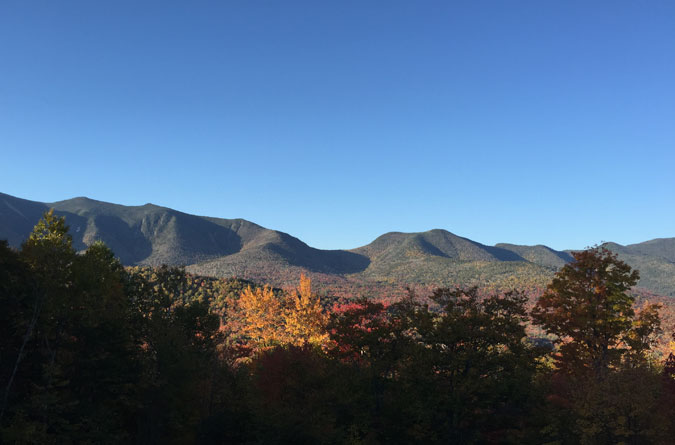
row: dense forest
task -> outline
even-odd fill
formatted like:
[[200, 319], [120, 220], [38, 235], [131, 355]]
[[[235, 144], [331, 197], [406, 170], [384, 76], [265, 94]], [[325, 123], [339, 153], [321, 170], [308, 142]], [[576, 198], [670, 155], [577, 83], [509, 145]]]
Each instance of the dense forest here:
[[77, 254], [64, 219], [47, 211], [19, 250], [0, 242], [0, 437], [1, 443], [471, 443], [630, 444], [671, 443], [675, 433], [675, 357], [655, 347], [667, 328], [659, 313], [659, 304], [641, 303], [630, 292], [640, 275], [609, 250], [599, 247], [573, 253], [573, 261], [561, 267], [532, 306], [523, 292], [440, 287], [425, 295], [410, 292], [387, 300], [318, 297], [309, 278], [298, 275], [296, 289], [278, 289], [242, 280], [199, 277], [177, 267], [124, 267], [107, 246], [98, 242]]

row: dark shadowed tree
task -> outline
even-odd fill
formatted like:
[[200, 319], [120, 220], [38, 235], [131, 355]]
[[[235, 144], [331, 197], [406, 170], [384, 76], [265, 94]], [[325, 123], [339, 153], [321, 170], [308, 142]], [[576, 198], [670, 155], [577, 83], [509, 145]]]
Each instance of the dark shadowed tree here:
[[562, 443], [660, 443], [665, 440], [668, 420], [657, 407], [661, 399], [661, 378], [654, 366], [650, 351], [656, 337], [661, 331], [657, 305], [646, 304], [636, 313], [634, 306], [635, 298], [628, 292], [639, 280], [639, 274], [605, 248], [597, 247], [573, 253], [575, 261], [564, 266], [557, 274], [532, 311], [532, 318], [549, 333], [555, 335], [558, 349], [554, 355], [556, 368], [551, 376], [548, 399], [550, 403], [545, 414], [547, 426], [541, 429], [549, 434], [547, 441]]
[[603, 375], [610, 367], [619, 363], [627, 348], [625, 343], [633, 327], [635, 312], [633, 308], [634, 298], [627, 291], [638, 282], [639, 274], [607, 249], [600, 247], [572, 253], [576, 261], [564, 266], [556, 275], [544, 294], [539, 298], [532, 312], [533, 320], [549, 333], [558, 337], [560, 346], [558, 366], [576, 373], [587, 371], [599, 376]]
[[524, 424], [532, 393], [532, 381], [540, 352], [527, 341], [525, 326], [527, 315], [524, 296], [514, 293], [481, 297], [476, 289], [445, 289], [436, 289], [432, 297], [433, 305], [423, 304], [413, 295], [387, 308], [371, 302], [362, 301], [333, 316], [329, 331], [334, 342], [332, 354], [359, 367], [362, 376], [370, 381], [370, 393], [374, 397], [371, 428], [383, 443], [457, 443], [518, 442], [523, 436]]
[[[101, 244], [95, 244], [83, 255], [76, 255], [64, 220], [48, 211], [38, 223], [20, 251], [18, 258], [29, 273], [28, 287], [30, 291], [20, 304], [15, 323], [22, 328], [14, 331], [8, 339], [9, 344], [19, 341], [21, 346], [5, 393], [9, 395], [5, 415], [8, 426], [3, 429], [3, 438], [9, 442], [29, 442], [52, 443], [81, 442], [110, 443], [127, 439], [127, 426], [136, 403], [133, 399], [135, 376], [134, 343], [128, 328], [129, 310], [122, 284], [125, 271], [109, 249]], [[3, 296], [2, 304], [8, 303], [15, 310], [14, 300], [21, 294]], [[13, 396], [19, 390], [20, 397]]]

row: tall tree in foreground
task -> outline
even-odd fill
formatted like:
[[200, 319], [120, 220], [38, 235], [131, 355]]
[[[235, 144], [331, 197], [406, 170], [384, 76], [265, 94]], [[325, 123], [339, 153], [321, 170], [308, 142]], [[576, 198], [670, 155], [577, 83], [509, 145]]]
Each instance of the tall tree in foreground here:
[[38, 292], [37, 286], [30, 271], [25, 263], [21, 261], [19, 254], [9, 247], [7, 241], [2, 240], [0, 244], [0, 303], [2, 307], [0, 313], [0, 431], [7, 422], [3, 422], [8, 407], [20, 399], [30, 385], [30, 378], [39, 371], [39, 366], [26, 367], [24, 361], [31, 351], [37, 322], [40, 314], [42, 301]]
[[0, 425], [0, 441], [24, 443], [101, 443], [127, 440], [127, 425], [133, 421], [133, 407], [137, 404], [133, 392], [137, 371], [133, 339], [129, 331], [129, 309], [122, 285], [124, 270], [111, 251], [101, 244], [94, 244], [82, 255], [76, 255], [64, 220], [49, 210], [38, 223], [18, 255], [2, 255], [11, 260], [9, 282], [25, 281], [28, 289], [17, 288], [21, 293], [0, 293], [0, 307], [9, 303], [15, 328], [8, 332], [7, 343], [19, 346], [16, 354], [11, 353], [12, 367], [4, 392]]
[[[565, 443], [660, 443], [664, 436], [668, 422], [658, 409], [661, 389], [660, 379], [650, 357], [650, 350], [661, 327], [657, 305], [645, 304], [637, 314], [634, 308], [635, 298], [627, 292], [638, 282], [639, 274], [605, 248], [597, 247], [573, 254], [575, 261], [564, 266], [557, 274], [532, 311], [532, 318], [549, 333], [557, 337], [558, 352], [554, 355], [556, 368], [551, 377], [550, 394], [548, 400], [552, 402], [545, 416], [550, 440]], [[640, 392], [634, 389], [640, 384]]]
[[[575, 261], [564, 266], [557, 274], [537, 303], [532, 312], [533, 320], [549, 333], [559, 337], [560, 351], [557, 361], [559, 367], [575, 373], [590, 372], [600, 377], [611, 367], [617, 365], [628, 350], [628, 345], [635, 336], [633, 330], [638, 321], [633, 306], [635, 298], [627, 292], [639, 281], [639, 274], [610, 251], [601, 247], [573, 253]], [[644, 326], [645, 319], [640, 323], [641, 329], [649, 334], [656, 330], [656, 319], [652, 319], [650, 326]]]

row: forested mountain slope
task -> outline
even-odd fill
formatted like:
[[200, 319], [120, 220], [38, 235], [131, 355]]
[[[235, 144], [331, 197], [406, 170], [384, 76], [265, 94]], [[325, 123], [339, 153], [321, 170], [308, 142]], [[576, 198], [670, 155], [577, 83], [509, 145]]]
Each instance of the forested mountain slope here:
[[626, 262], [634, 268], [640, 271], [641, 280], [638, 285], [660, 295], [675, 296], [675, 238], [662, 238], [640, 243], [623, 246], [615, 243], [605, 243], [604, 246], [618, 254], [619, 258]]
[[[435, 285], [472, 285], [504, 287], [544, 286], [558, 269], [572, 258], [569, 251], [557, 251], [543, 245], [525, 246], [504, 243], [488, 246], [440, 229], [417, 233], [390, 232], [379, 237], [369, 244], [352, 250], [323, 250], [314, 248], [286, 233], [268, 229], [242, 219], [226, 219], [192, 215], [156, 205], [124, 206], [81, 197], [52, 203], [35, 202], [0, 193], [0, 239], [7, 239], [11, 246], [18, 247], [27, 236], [44, 211], [54, 207], [56, 213], [66, 217], [76, 249], [83, 250], [97, 240], [105, 242], [126, 265], [186, 265], [191, 272], [214, 276], [235, 276], [267, 281], [277, 285], [296, 280], [299, 272], [306, 271], [344, 283], [366, 282]], [[610, 242], [605, 245], [641, 273], [640, 286], [660, 295], [675, 296], [675, 238], [665, 238], [624, 246]]]

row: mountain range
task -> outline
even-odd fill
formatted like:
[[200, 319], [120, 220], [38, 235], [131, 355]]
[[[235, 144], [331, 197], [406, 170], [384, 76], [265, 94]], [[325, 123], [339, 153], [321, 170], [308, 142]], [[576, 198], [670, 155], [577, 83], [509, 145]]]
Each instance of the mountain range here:
[[[505, 287], [526, 286], [545, 286], [557, 270], [572, 259], [571, 251], [557, 251], [543, 245], [529, 246], [502, 243], [488, 246], [440, 229], [417, 233], [390, 232], [382, 235], [368, 245], [349, 250], [322, 250], [311, 247], [299, 239], [283, 232], [268, 229], [242, 219], [226, 219], [193, 215], [157, 205], [125, 206], [81, 197], [50, 203], [31, 201], [0, 193], [0, 239], [7, 239], [11, 246], [17, 247], [25, 240], [45, 210], [53, 208], [58, 215], [65, 216], [76, 250], [83, 250], [94, 241], [101, 240], [109, 246], [125, 265], [184, 265], [190, 272], [217, 277], [234, 276], [280, 285], [296, 282], [300, 272], [306, 272], [340, 284], [376, 285], [389, 283], [431, 285], [473, 285]], [[603, 244], [641, 273], [640, 287], [661, 296], [675, 296], [675, 238], [664, 238], [628, 245], [609, 243]]]

